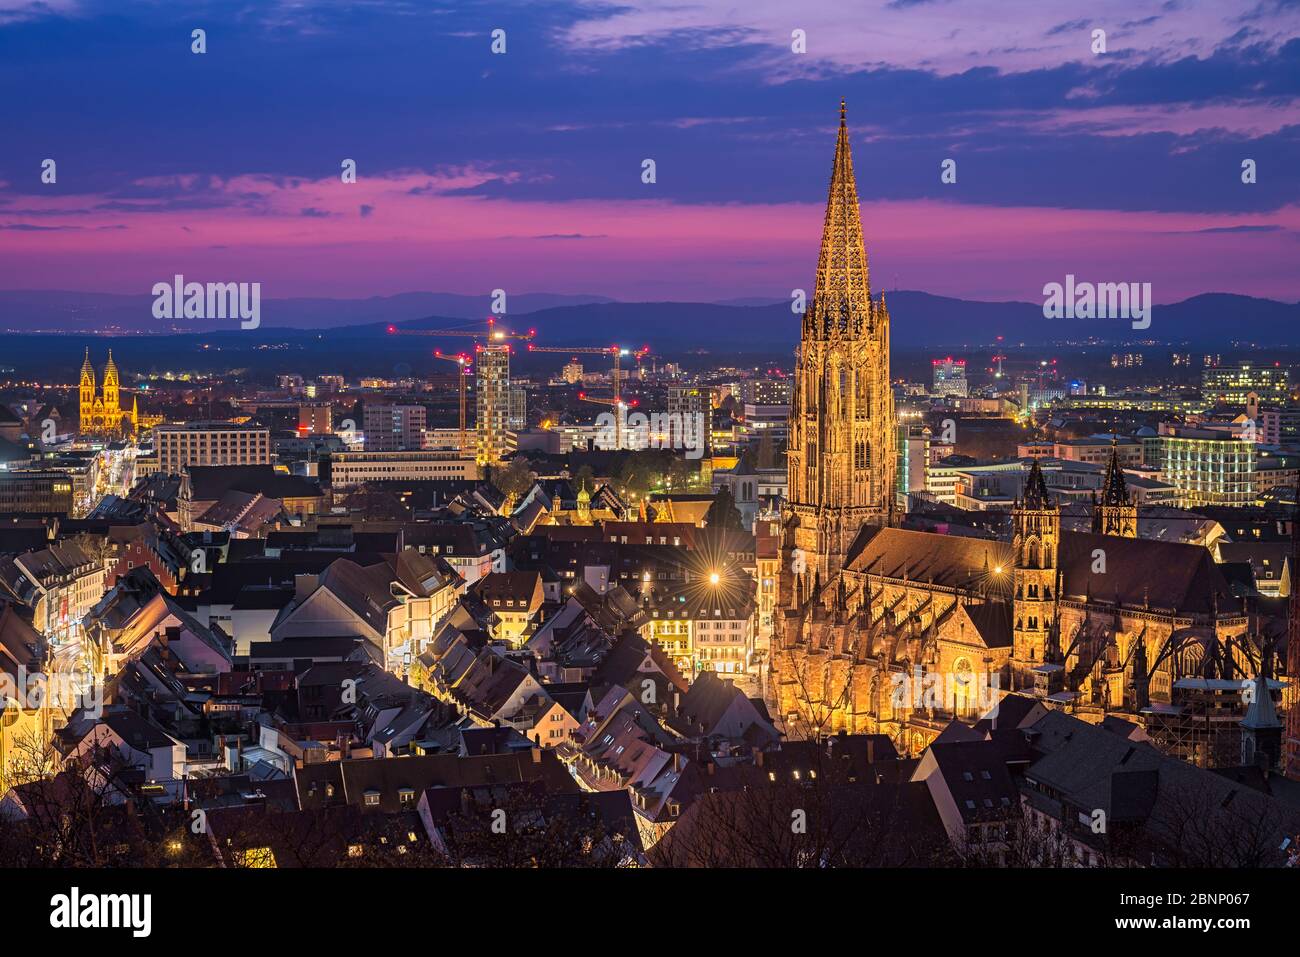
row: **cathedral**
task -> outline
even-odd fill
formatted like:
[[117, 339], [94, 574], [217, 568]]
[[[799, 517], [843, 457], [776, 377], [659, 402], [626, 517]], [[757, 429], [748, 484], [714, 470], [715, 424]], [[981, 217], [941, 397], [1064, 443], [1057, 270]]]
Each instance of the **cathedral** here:
[[956, 718], [975, 719], [1008, 692], [1096, 721], [1115, 714], [1146, 727], [1180, 711], [1187, 696], [1223, 688], [1239, 693], [1241, 681], [1270, 673], [1273, 650], [1205, 547], [1136, 538], [1138, 518], [1113, 449], [1090, 533], [1066, 530], [1036, 460], [1013, 510], [1011, 542], [905, 529], [896, 513], [894, 483], [896, 437], [889, 369], [889, 317], [883, 297], [872, 299], [843, 102], [814, 295], [803, 320], [790, 418], [788, 497], [782, 513], [781, 558], [769, 688], [775, 712], [793, 737], [839, 732], [888, 734], [902, 753], [919, 753]]
[[110, 350], [104, 372], [102, 394], [98, 394], [94, 371], [87, 348], [80, 376], [79, 395], [79, 429], [82, 436], [111, 439], [124, 438], [136, 433], [139, 421], [138, 403], [134, 398], [130, 409], [123, 409], [120, 404], [120, 385], [119, 374]]

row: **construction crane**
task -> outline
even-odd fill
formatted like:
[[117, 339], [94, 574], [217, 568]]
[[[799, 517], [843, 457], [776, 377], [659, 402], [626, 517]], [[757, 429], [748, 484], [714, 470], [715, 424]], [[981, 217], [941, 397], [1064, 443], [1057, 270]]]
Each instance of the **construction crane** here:
[[459, 367], [457, 373], [459, 392], [459, 415], [458, 448], [462, 455], [468, 454], [466, 439], [466, 379], [470, 372], [470, 356], [463, 353], [452, 355], [445, 354], [440, 350], [435, 350], [433, 354], [434, 358], [457, 363]]
[[[536, 329], [530, 329], [525, 333], [518, 333], [496, 328], [496, 319], [488, 316], [484, 332], [471, 329], [409, 329], [390, 324], [387, 328], [388, 334], [433, 337], [459, 336], [475, 339], [475, 353], [494, 346], [510, 351], [509, 340], [530, 341], [536, 336]], [[460, 419], [459, 441], [461, 454], [466, 454], [466, 414], [465, 377], [468, 373], [468, 357], [465, 358], [459, 379]], [[441, 354], [441, 350], [435, 350], [434, 358], [453, 358]]]
[[621, 397], [621, 357], [632, 356], [637, 362], [651, 351], [648, 346], [636, 351], [617, 346], [554, 347], [540, 346], [530, 343], [528, 347], [529, 352], [612, 355], [613, 359], [613, 398], [591, 397], [579, 392], [579, 399], [583, 401], [612, 406], [614, 410], [615, 424], [615, 449], [622, 449], [622, 423], [620, 412], [628, 406], [623, 403]]
[[511, 340], [532, 340], [536, 335], [536, 329], [530, 329], [525, 333], [516, 333], [495, 328], [495, 318], [488, 317], [486, 331], [477, 331], [470, 329], [409, 329], [390, 324], [387, 328], [388, 334], [422, 336], [426, 337], [463, 336], [484, 340], [490, 344]]

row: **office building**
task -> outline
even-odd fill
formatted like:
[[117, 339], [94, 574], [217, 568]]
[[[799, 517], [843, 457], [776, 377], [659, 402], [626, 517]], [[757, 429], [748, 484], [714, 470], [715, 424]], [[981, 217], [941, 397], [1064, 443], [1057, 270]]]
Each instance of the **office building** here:
[[73, 511], [73, 479], [67, 472], [51, 470], [32, 470], [28, 471], [0, 471], [0, 513], [60, 514], [67, 515]]
[[968, 396], [968, 383], [966, 377], [966, 363], [964, 359], [954, 359], [950, 357], [932, 360], [933, 376], [933, 394], [941, 396]]
[[422, 405], [378, 403], [374, 404], [367, 402], [364, 409], [363, 424], [366, 452], [384, 452], [418, 450], [423, 447], [426, 422], [426, 410]]
[[336, 489], [359, 485], [366, 482], [393, 481], [443, 480], [447, 479], [474, 480], [479, 477], [479, 470], [474, 460], [463, 457], [457, 450], [437, 451], [416, 450], [383, 452], [339, 452], [331, 455], [331, 485]]
[[1202, 373], [1202, 391], [1206, 398], [1215, 402], [1231, 405], [1245, 405], [1249, 393], [1256, 392], [1262, 405], [1283, 405], [1289, 400], [1289, 370], [1276, 364], [1263, 364], [1245, 360], [1231, 366], [1218, 366], [1204, 369]]
[[165, 474], [179, 474], [186, 466], [259, 465], [272, 463], [269, 427], [247, 424], [238, 424], [226, 421], [199, 421], [183, 424], [162, 425], [155, 429], [155, 445], [159, 462], [159, 471]]

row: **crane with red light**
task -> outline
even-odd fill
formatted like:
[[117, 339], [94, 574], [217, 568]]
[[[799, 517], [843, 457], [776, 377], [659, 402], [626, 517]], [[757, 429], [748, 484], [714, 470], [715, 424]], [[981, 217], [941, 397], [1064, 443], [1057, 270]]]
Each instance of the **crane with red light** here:
[[[475, 338], [475, 353], [482, 351], [485, 345], [478, 340], [485, 340], [488, 346], [496, 346], [510, 349], [508, 342], [512, 340], [531, 341], [536, 335], [536, 329], [530, 329], [525, 333], [518, 333], [496, 328], [494, 317], [487, 317], [485, 331], [470, 329], [410, 329], [391, 324], [387, 327], [388, 334], [428, 337], [447, 337], [454, 336]], [[466, 377], [470, 371], [470, 357], [464, 354], [444, 355], [441, 350], [434, 350], [433, 358], [457, 362], [460, 366], [458, 378], [459, 390], [459, 418], [458, 445], [462, 454], [466, 454]]]
[[459, 413], [458, 448], [462, 455], [468, 454], [469, 450], [466, 441], [466, 378], [471, 372], [471, 359], [467, 354], [461, 353], [454, 355], [445, 354], [440, 350], [435, 350], [433, 354], [434, 358], [457, 363], [458, 367], [457, 373], [459, 397]]
[[[609, 398], [588, 396], [584, 393], [579, 393], [579, 400], [588, 402], [612, 406], [614, 410], [615, 422], [615, 448], [622, 448], [622, 420], [619, 413], [630, 405], [623, 404], [621, 396], [621, 357], [631, 356], [638, 362], [645, 356], [651, 354], [648, 345], [636, 351], [617, 346], [593, 346], [571, 347], [540, 346], [530, 343], [527, 348], [531, 352], [613, 355], [613, 398]], [[637, 400], [632, 400], [631, 406], [635, 406]]]

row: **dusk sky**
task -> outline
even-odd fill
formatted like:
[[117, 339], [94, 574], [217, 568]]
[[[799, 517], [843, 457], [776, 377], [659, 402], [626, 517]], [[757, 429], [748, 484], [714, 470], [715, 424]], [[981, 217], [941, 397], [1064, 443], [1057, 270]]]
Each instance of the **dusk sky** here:
[[[874, 288], [906, 288], [969, 298], [1041, 301], [1042, 285], [1073, 273], [1082, 280], [1151, 282], [1157, 303], [1213, 290], [1300, 300], [1300, 1], [961, 0], [491, 3], [360, 2], [136, 3], [123, 0], [0, 0], [0, 288], [147, 293], [158, 280], [261, 281], [264, 295], [361, 297], [411, 291], [592, 293], [633, 300], [781, 297], [812, 283], [841, 95], [846, 98]], [[957, 160], [957, 184], [940, 183], [943, 159]], [[207, 53], [191, 54], [192, 29], [207, 30]], [[343, 159], [356, 159], [358, 183], [340, 182]], [[1258, 183], [1242, 184], [1241, 162], [1256, 160]], [[57, 183], [40, 183], [44, 159], [57, 161]], [[505, 29], [507, 53], [491, 53], [491, 32]], [[657, 183], [641, 183], [643, 159], [656, 161]], [[1092, 30], [1105, 29], [1107, 53], [1092, 53]], [[807, 53], [791, 52], [794, 29], [806, 31]]]

